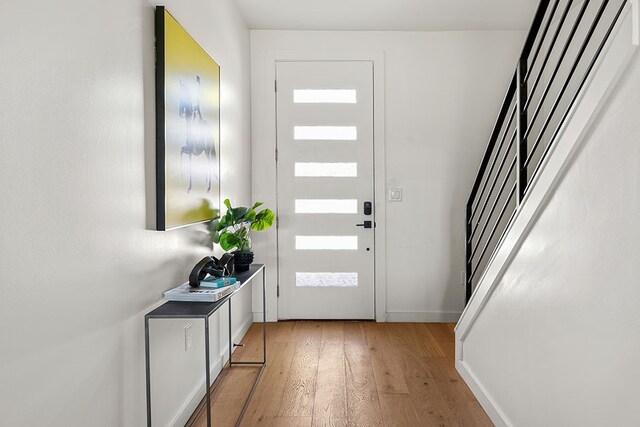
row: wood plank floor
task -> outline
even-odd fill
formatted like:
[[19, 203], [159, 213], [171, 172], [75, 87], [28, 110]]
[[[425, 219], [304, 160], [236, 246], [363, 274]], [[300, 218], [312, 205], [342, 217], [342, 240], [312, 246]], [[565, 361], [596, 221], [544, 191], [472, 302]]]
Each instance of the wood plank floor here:
[[[453, 324], [291, 321], [268, 324], [268, 363], [243, 420], [242, 426], [297, 426], [359, 426], [493, 426], [491, 422], [455, 369]], [[235, 367], [222, 379], [212, 398], [212, 426], [233, 426], [259, 369], [252, 367]], [[261, 324], [254, 324], [243, 340], [244, 347], [237, 348], [233, 360], [258, 360], [261, 356]], [[206, 426], [206, 412], [202, 406], [186, 425], [198, 427]]]

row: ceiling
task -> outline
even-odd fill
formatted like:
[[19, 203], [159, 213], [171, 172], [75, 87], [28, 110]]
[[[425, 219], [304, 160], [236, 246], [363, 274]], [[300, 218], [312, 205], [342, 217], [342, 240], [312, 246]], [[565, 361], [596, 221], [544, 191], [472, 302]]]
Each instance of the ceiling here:
[[296, 30], [390, 30], [397, 31], [476, 30], [528, 30], [539, 0], [533, 0], [236, 0], [249, 27], [253, 29]]

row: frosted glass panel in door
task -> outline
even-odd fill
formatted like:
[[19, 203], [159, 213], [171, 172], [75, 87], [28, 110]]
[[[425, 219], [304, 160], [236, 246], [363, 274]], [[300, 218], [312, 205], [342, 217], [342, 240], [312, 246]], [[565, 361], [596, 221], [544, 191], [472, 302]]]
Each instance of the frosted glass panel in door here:
[[294, 97], [294, 103], [357, 103], [357, 91], [353, 89], [294, 89], [293, 93]]
[[296, 287], [311, 287], [320, 288], [337, 287], [339, 288], [358, 287], [358, 273], [354, 272], [343, 273], [315, 272], [296, 272]]
[[306, 213], [311, 214], [356, 214], [358, 210], [358, 201], [354, 199], [338, 200], [340, 199], [297, 199], [295, 202], [295, 214], [302, 214]]

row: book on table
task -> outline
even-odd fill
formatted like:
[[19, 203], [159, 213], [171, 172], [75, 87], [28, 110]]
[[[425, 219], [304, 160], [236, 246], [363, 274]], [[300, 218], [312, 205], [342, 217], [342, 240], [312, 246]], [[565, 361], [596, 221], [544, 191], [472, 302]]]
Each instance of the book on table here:
[[232, 277], [224, 277], [220, 278], [212, 276], [210, 276], [200, 281], [200, 287], [206, 288], [217, 289], [226, 287], [232, 285], [236, 283], [237, 279]]
[[165, 299], [172, 301], [215, 302], [229, 295], [239, 288], [241, 284], [238, 280], [233, 283], [219, 288], [211, 287], [207, 285], [194, 288], [190, 286], [188, 282], [185, 283], [164, 293]]

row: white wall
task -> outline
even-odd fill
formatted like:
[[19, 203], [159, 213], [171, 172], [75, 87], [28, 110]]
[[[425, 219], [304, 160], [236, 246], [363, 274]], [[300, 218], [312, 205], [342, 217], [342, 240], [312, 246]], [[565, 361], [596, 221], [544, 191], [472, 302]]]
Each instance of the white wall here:
[[[403, 203], [386, 203], [386, 223], [379, 223], [376, 232], [386, 235], [386, 277], [379, 278], [378, 286], [386, 281], [386, 311], [390, 321], [451, 321], [457, 319], [465, 302], [461, 274], [464, 269], [464, 207], [484, 149], [515, 66], [524, 38], [523, 32], [351, 32], [251, 31], [253, 113], [253, 197], [275, 207], [275, 179], [273, 117], [274, 100], [273, 83], [267, 76], [273, 75], [273, 58], [294, 57], [299, 59], [330, 58], [332, 54], [348, 57], [351, 52], [360, 57], [374, 51], [372, 59], [383, 58], [384, 64], [377, 64], [384, 72], [383, 88], [385, 117], [377, 118], [376, 126], [386, 126], [384, 156], [387, 187], [403, 187]], [[262, 258], [275, 271], [275, 229], [256, 237]], [[275, 273], [269, 279], [270, 307], [275, 307]]]
[[[0, 411], [3, 426], [142, 426], [145, 422], [143, 314], [160, 302], [163, 291], [183, 281], [192, 265], [208, 251], [202, 244], [204, 226], [195, 226], [171, 232], [156, 232], [147, 218], [154, 217], [154, 47], [153, 4], [145, 0], [118, 0], [110, 2], [67, 0], [60, 1], [4, 2], [0, 19], [0, 201]], [[250, 202], [250, 70], [249, 33], [233, 1], [166, 0], [167, 8], [220, 64], [222, 71], [222, 195], [243, 204]], [[156, 425], [168, 425], [203, 377], [202, 325], [194, 322], [194, 348], [184, 353], [184, 321], [152, 325], [154, 366], [164, 361], [163, 372], [155, 372]], [[234, 322], [238, 328], [251, 320], [249, 293], [236, 300]], [[223, 352], [225, 321], [212, 320], [213, 355]]]
[[640, 58], [631, 42], [631, 18], [626, 15], [588, 86], [535, 181], [503, 242], [478, 287], [456, 330], [457, 367], [497, 425], [530, 426], [640, 426], [640, 409], [637, 404], [640, 369], [637, 362], [640, 349], [639, 275], [640, 233], [640, 170], [638, 166], [640, 125]]

